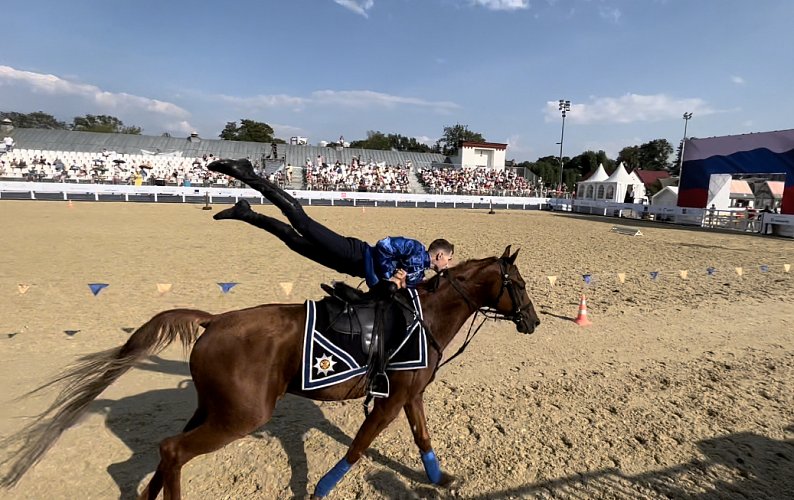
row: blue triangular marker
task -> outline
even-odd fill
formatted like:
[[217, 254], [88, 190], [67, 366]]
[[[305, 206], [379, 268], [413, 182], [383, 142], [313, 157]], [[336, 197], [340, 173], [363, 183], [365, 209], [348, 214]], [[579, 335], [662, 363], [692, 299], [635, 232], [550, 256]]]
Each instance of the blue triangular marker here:
[[710, 268], [707, 268], [707, 273], [709, 276], [713, 276], [715, 274], [716, 270], [716, 269], [712, 267], [708, 267]]
[[583, 276], [583, 280], [584, 280], [586, 284], [590, 284], [591, 280], [591, 275], [589, 274], [584, 274]]
[[217, 283], [220, 287], [222, 292], [225, 294], [229, 292], [232, 288], [238, 284], [239, 283], [233, 282], [230, 282], [226, 283]]
[[64, 333], [70, 337], [72, 337], [81, 331], [82, 330], [64, 330]]
[[98, 295], [100, 291], [109, 286], [109, 284], [105, 283], [90, 283], [88, 285], [90, 289], [94, 296]]
[[659, 272], [653, 271], [655, 272], [650, 272], [650, 275], [652, 280], [656, 280], [658, 276]]
[[768, 265], [761, 265], [760, 267], [760, 271], [765, 273], [766, 272], [769, 270]]

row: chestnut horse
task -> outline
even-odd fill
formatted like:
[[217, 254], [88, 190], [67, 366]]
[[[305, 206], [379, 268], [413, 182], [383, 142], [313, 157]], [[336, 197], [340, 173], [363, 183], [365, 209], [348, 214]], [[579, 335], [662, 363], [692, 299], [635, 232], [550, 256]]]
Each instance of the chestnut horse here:
[[[193, 457], [212, 452], [247, 435], [268, 422], [278, 400], [288, 392], [316, 400], [330, 401], [365, 397], [366, 388], [360, 376], [333, 386], [307, 391], [301, 389], [301, 365], [306, 308], [303, 304], [270, 304], [218, 314], [186, 309], [177, 309], [161, 312], [135, 331], [123, 346], [86, 356], [75, 366], [33, 392], [61, 383], [66, 384], [50, 408], [10, 441], [18, 440], [23, 443], [14, 456], [10, 470], [0, 481], [3, 487], [13, 486], [43, 455], [66, 429], [73, 425], [100, 393], [144, 357], [157, 353], [178, 338], [186, 348], [195, 342], [190, 358], [190, 369], [197, 393], [198, 407], [182, 433], [161, 441], [159, 466], [139, 498], [155, 500], [162, 489], [166, 500], [181, 498], [181, 469]], [[532, 333], [540, 321], [527, 294], [524, 281], [515, 263], [517, 251], [511, 255], [509, 245], [502, 256], [466, 261], [418, 286], [429, 343], [427, 368], [389, 373], [391, 391], [388, 397], [376, 399], [372, 410], [365, 419], [346, 454], [316, 485], [312, 498], [325, 497], [381, 432], [404, 410], [410, 425], [430, 482], [442, 486], [450, 486], [453, 477], [442, 472], [432, 447], [423, 408], [423, 392], [434, 377], [444, 350], [469, 317], [485, 308], [499, 319], [513, 320], [519, 333]]]

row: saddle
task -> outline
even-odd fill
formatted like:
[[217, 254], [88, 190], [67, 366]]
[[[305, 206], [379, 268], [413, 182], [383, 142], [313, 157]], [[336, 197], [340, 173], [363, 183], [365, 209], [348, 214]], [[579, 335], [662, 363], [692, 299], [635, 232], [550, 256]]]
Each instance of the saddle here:
[[411, 302], [407, 295], [399, 292], [393, 283], [385, 281], [369, 292], [360, 291], [342, 282], [335, 282], [332, 286], [322, 283], [321, 288], [329, 295], [319, 303], [324, 306], [329, 322], [328, 330], [344, 335], [358, 336], [360, 340], [361, 350], [368, 355], [369, 370], [367, 374], [369, 381], [369, 392], [374, 397], [389, 397], [389, 382], [385, 371], [389, 356], [404, 337], [408, 327], [415, 319]]

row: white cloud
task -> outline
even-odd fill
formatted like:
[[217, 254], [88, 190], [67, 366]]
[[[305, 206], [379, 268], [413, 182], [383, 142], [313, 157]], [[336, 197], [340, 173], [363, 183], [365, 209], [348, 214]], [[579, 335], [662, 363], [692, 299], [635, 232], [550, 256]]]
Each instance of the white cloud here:
[[271, 95], [259, 95], [247, 97], [232, 96], [220, 94], [216, 95], [199, 94], [205, 99], [216, 100], [232, 104], [248, 109], [264, 109], [290, 108], [296, 111], [300, 111], [312, 106], [338, 106], [344, 108], [371, 109], [383, 108], [392, 109], [402, 106], [410, 106], [429, 109], [443, 113], [461, 108], [458, 104], [448, 101], [431, 101], [419, 98], [393, 95], [369, 90], [318, 90], [305, 97], [281, 94]]
[[269, 95], [259, 95], [248, 97], [243, 97], [224, 95], [215, 96], [222, 101], [248, 108], [263, 108], [286, 107], [291, 107], [295, 109], [302, 109], [308, 101], [304, 98], [281, 94]]
[[734, 75], [730, 77], [731, 82], [737, 85], [743, 85], [746, 83], [743, 77], [735, 75]]
[[371, 9], [374, 5], [374, 0], [334, 0], [335, 3], [345, 8], [350, 10], [355, 13], [361, 15], [366, 18], [368, 18], [368, 14], [367, 11]]
[[620, 9], [611, 7], [605, 7], [601, 6], [603, 7], [599, 7], [599, 14], [601, 18], [610, 21], [614, 23], [618, 23], [622, 17], [622, 13]]
[[[649, 95], [627, 94], [620, 97], [603, 97], [599, 98], [591, 97], [590, 103], [572, 103], [571, 110], [567, 115], [566, 119], [573, 123], [580, 124], [601, 124], [616, 123], [625, 124], [639, 122], [652, 122], [680, 118], [684, 112], [692, 112], [700, 116], [716, 113], [705, 101], [699, 98], [676, 99], [664, 94]], [[560, 121], [560, 114], [557, 101], [548, 101], [544, 109], [545, 122]]]
[[365, 108], [379, 107], [384, 108], [393, 108], [404, 105], [427, 108], [440, 112], [447, 112], [461, 107], [451, 101], [429, 101], [419, 98], [398, 96], [367, 90], [334, 91], [330, 89], [312, 92], [312, 101], [316, 104], [325, 104], [338, 105], [346, 107]]
[[84, 98], [92, 102], [104, 110], [111, 111], [129, 109], [144, 110], [150, 112], [178, 118], [185, 118], [190, 114], [184, 109], [172, 103], [125, 93], [116, 93], [105, 91], [96, 86], [67, 80], [51, 74], [45, 74], [19, 70], [8, 66], [0, 66], [0, 85], [9, 84], [17, 84], [26, 86], [34, 92], [57, 96], [76, 96]]
[[501, 11], [508, 11], [529, 9], [530, 5], [529, 0], [471, 0], [472, 4], [483, 7], [490, 10]]
[[527, 157], [534, 151], [530, 146], [523, 143], [522, 137], [518, 134], [511, 134], [505, 142], [508, 144], [508, 155], [512, 157], [517, 156], [523, 157]]

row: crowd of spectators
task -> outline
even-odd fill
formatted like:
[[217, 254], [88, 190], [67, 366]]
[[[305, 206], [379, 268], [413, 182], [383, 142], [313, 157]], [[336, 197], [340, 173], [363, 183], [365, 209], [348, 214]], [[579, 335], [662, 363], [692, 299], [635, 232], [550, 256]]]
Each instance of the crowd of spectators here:
[[[218, 158], [210, 154], [195, 158], [164, 155], [121, 155], [106, 150], [96, 153], [20, 150], [11, 145], [0, 157], [0, 178], [36, 181], [100, 183], [114, 184], [189, 186], [217, 186], [244, 187], [239, 182], [224, 175], [207, 170], [207, 165]], [[314, 160], [307, 158], [303, 169], [305, 188], [309, 190], [396, 193], [409, 193], [411, 165], [388, 165], [370, 160], [365, 162], [355, 157], [348, 165], [339, 161], [329, 165], [321, 155]], [[449, 168], [421, 169], [416, 176], [428, 194], [496, 196], [546, 196], [550, 192], [541, 185], [529, 181], [512, 170], [503, 170], [484, 168]], [[254, 161], [254, 169], [261, 175], [283, 187], [292, 185], [292, 164], [266, 174], [259, 162]]]
[[[240, 186], [239, 182], [224, 175], [207, 170], [207, 165], [218, 158], [210, 154], [195, 158], [185, 158], [180, 156], [154, 155], [118, 155], [111, 151], [104, 150], [99, 153], [83, 153], [52, 151], [42, 151], [36, 155], [24, 150], [16, 150], [15, 152], [7, 151], [5, 155], [0, 156], [0, 178], [34, 181], [102, 183], [109, 184], [192, 186]], [[268, 179], [283, 186], [288, 175], [280, 170], [266, 175]], [[258, 173], [263, 174], [262, 168], [258, 162], [254, 162], [254, 168]]]
[[429, 194], [475, 195], [516, 196], [536, 196], [543, 188], [518, 175], [513, 170], [501, 170], [479, 167], [477, 168], [448, 168], [422, 169], [419, 174], [419, 180]]
[[404, 193], [409, 193], [409, 179], [410, 167], [401, 165], [393, 166], [371, 161], [365, 163], [355, 159], [348, 165], [338, 161], [332, 165], [326, 164], [321, 156], [313, 162], [308, 158], [304, 167], [305, 184], [308, 190]]

